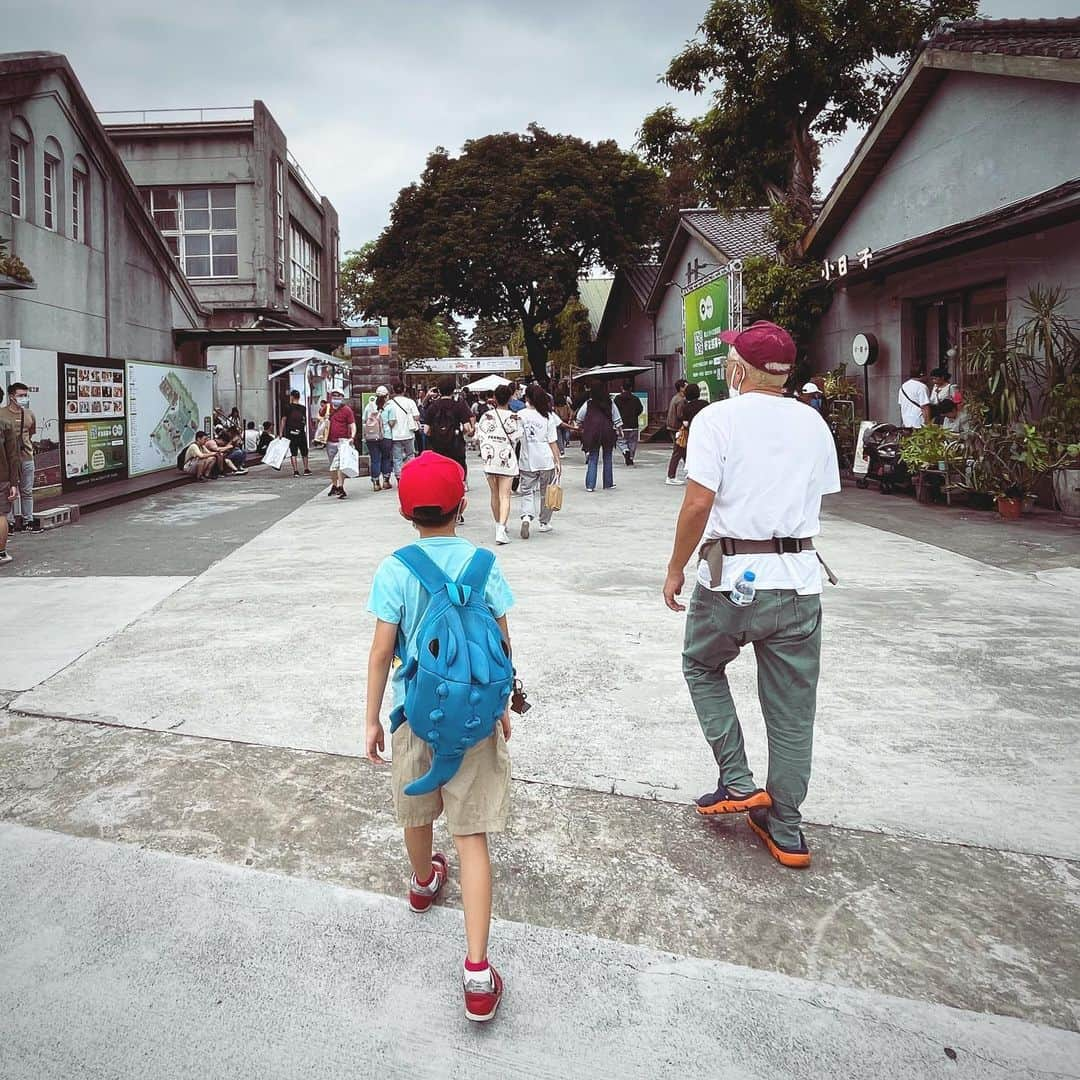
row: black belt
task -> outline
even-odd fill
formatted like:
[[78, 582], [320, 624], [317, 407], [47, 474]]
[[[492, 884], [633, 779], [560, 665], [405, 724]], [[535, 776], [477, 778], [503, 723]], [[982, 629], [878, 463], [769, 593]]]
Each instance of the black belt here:
[[[709, 565], [711, 588], [718, 588], [722, 579], [722, 566], [723, 558], [738, 555], [763, 554], [796, 554], [806, 551], [815, 551], [813, 538], [776, 538], [765, 540], [747, 540], [731, 538], [721, 538], [704, 542], [699, 551], [699, 557]], [[837, 584], [838, 580], [819, 554], [817, 556], [831, 584]]]

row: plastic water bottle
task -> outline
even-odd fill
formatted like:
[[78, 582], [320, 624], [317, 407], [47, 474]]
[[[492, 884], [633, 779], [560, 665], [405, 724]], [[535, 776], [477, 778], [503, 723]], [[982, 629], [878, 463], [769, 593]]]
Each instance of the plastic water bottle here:
[[730, 595], [731, 602], [739, 606], [747, 606], [752, 604], [755, 598], [756, 590], [754, 583], [757, 575], [752, 571], [745, 571], [741, 577], [735, 584]]

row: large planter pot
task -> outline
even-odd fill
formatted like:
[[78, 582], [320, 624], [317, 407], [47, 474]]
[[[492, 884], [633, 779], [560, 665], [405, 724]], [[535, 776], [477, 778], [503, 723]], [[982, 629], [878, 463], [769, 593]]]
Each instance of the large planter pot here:
[[1053, 483], [1055, 496], [1059, 507], [1064, 515], [1072, 517], [1080, 517], [1080, 466], [1056, 470], [1053, 474]]
[[1007, 520], [1019, 520], [1021, 517], [1024, 503], [1023, 499], [1015, 498], [999, 497], [997, 500], [997, 510], [1000, 516]]

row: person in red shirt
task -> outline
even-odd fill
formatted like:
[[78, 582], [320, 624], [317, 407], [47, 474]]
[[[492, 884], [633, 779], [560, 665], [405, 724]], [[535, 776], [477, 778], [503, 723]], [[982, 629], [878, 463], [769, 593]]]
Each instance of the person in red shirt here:
[[355, 439], [357, 428], [355, 415], [351, 407], [345, 401], [343, 393], [339, 390], [333, 390], [327, 412], [320, 412], [320, 419], [328, 415], [329, 421], [326, 449], [331, 469], [331, 488], [327, 494], [342, 499], [346, 498], [343, 473], [333, 468], [338, 455], [340, 440], [347, 440], [351, 442]]

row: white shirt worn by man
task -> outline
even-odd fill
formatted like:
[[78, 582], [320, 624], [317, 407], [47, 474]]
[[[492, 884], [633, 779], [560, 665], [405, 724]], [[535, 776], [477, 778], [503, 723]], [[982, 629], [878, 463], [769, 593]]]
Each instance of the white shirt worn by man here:
[[902, 384], [898, 397], [903, 427], [914, 429], [921, 428], [926, 421], [921, 407], [930, 403], [930, 394], [924, 382], [916, 378], [910, 378]]
[[402, 441], [413, 439], [415, 434], [419, 427], [419, 408], [414, 400], [403, 394], [391, 396], [388, 402], [389, 415], [395, 421], [390, 429], [392, 441]]
[[[797, 400], [761, 393], [749, 393], [709, 405], [694, 418], [687, 447], [687, 478], [716, 493], [703, 540], [724, 538], [750, 540], [816, 537], [820, 532], [821, 496], [841, 491], [837, 454], [832, 434], [820, 415]], [[754, 571], [756, 589], [795, 591], [804, 596], [822, 592], [822, 568], [814, 550], [799, 553], [739, 555], [723, 558], [722, 578], [714, 591], [730, 591], [745, 571]], [[708, 563], [700, 562], [697, 579], [705, 588], [712, 588]]]

